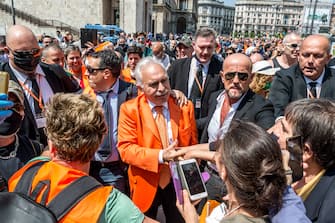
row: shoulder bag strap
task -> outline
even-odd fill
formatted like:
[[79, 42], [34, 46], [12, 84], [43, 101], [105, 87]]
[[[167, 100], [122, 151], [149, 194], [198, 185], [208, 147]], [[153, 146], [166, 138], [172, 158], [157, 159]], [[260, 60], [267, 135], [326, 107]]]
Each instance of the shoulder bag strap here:
[[75, 206], [92, 191], [102, 186], [100, 183], [93, 178], [89, 176], [83, 176], [72, 183], [59, 193], [47, 206], [48, 209], [53, 212], [59, 222], [74, 206]]
[[14, 190], [14, 192], [21, 193], [26, 195], [29, 196], [30, 194], [32, 183], [32, 181], [35, 176], [37, 172], [41, 167], [44, 164], [49, 161], [39, 161], [41, 162], [37, 162], [31, 166], [24, 172], [16, 186]]

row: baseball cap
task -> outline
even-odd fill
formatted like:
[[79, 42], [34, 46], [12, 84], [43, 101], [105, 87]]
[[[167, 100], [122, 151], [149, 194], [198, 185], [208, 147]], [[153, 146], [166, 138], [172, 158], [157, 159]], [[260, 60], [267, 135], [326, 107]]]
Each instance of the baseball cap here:
[[177, 46], [181, 44], [188, 48], [192, 46], [192, 41], [189, 37], [185, 37], [185, 36], [183, 37], [178, 41]]
[[256, 73], [261, 74], [273, 76], [276, 72], [280, 70], [280, 68], [273, 68], [272, 64], [268, 61], [262, 60], [264, 61], [259, 61], [253, 64], [252, 69], [252, 73]]
[[19, 100], [22, 106], [24, 106], [24, 95], [22, 90], [19, 84], [13, 81], [14, 80], [9, 80], [8, 94], [10, 94], [10, 93], [15, 95]]

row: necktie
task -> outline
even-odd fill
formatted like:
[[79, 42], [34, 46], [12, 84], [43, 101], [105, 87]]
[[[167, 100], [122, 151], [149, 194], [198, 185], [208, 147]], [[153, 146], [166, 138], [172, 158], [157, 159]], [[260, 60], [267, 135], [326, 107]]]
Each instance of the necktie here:
[[[40, 97], [40, 92], [39, 87], [36, 80], [37, 75], [35, 76], [30, 76], [29, 79], [31, 81], [32, 85], [32, 89], [31, 89], [33, 94], [39, 99]], [[40, 108], [39, 101], [34, 98], [34, 105], [35, 115], [38, 115], [42, 113], [42, 109]]]
[[112, 118], [112, 114], [111, 107], [109, 101], [109, 94], [113, 91], [107, 91], [109, 92], [104, 92], [99, 94], [103, 99], [103, 107], [105, 119], [107, 124], [108, 132], [106, 136], [105, 136], [101, 145], [101, 149], [97, 152], [101, 155], [102, 159], [106, 160], [111, 154], [112, 150], [111, 145], [112, 147], [112, 140], [113, 138], [111, 134], [113, 134], [112, 130], [111, 132], [112, 124], [111, 122]]
[[199, 63], [198, 68], [196, 74], [191, 90], [190, 98], [193, 103], [195, 107], [195, 117], [196, 119], [200, 118], [201, 111], [200, 113], [201, 108], [199, 106], [198, 108], [198, 103], [202, 103], [198, 100], [202, 100], [201, 99], [202, 94], [200, 88], [202, 88], [203, 82], [203, 78], [202, 74], [203, 70], [203, 65]]
[[230, 100], [229, 101], [229, 97], [226, 92], [225, 95], [224, 102], [221, 109], [220, 120], [220, 126], [223, 126], [223, 124], [227, 115], [228, 114], [231, 107]]
[[310, 91], [313, 96], [313, 98], [317, 98], [316, 88], [317, 82], [311, 82], [309, 83], [310, 89]]
[[[156, 106], [154, 108], [157, 114], [155, 120], [157, 128], [159, 132], [160, 138], [164, 149], [168, 147], [168, 135], [166, 121], [163, 112], [163, 106]], [[170, 172], [169, 168], [166, 164], [162, 164], [164, 165], [161, 165], [159, 182], [159, 186], [163, 189], [169, 184], [171, 175]]]

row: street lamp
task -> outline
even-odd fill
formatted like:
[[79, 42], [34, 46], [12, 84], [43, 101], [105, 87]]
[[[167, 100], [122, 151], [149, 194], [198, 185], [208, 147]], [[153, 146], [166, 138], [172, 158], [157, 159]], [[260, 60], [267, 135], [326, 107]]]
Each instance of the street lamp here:
[[14, 0], [11, 0], [11, 9], [12, 13], [13, 25], [15, 25], [16, 24], [15, 19], [15, 11], [14, 4]]

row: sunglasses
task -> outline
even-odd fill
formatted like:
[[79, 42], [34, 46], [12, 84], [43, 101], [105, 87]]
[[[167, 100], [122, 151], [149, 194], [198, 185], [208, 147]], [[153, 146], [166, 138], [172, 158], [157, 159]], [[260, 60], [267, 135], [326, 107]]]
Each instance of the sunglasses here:
[[41, 51], [41, 49], [37, 48], [30, 50], [25, 51], [13, 50], [8, 47], [7, 47], [12, 53], [13, 51], [13, 54], [19, 57], [23, 57], [34, 56], [34, 57], [39, 55]]
[[239, 80], [242, 81], [246, 81], [248, 79], [249, 75], [248, 73], [236, 72], [230, 72], [225, 74], [225, 79], [227, 80], [231, 80], [237, 75]]
[[294, 48], [294, 49], [300, 46], [299, 44], [294, 43], [292, 44], [287, 44], [286, 46], [290, 48]]
[[98, 71], [104, 70], [109, 68], [107, 67], [98, 68], [86, 67], [88, 73], [91, 74], [95, 73]]

